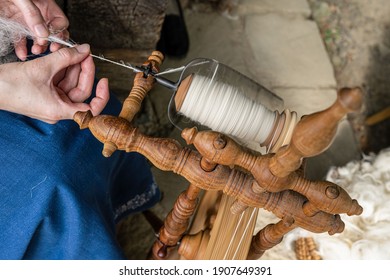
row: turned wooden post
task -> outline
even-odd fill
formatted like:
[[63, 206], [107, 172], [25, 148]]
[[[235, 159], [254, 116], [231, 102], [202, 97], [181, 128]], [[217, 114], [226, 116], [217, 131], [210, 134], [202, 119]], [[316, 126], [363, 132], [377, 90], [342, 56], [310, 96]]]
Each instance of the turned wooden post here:
[[[359, 215], [363, 210], [356, 200], [351, 199], [347, 192], [340, 187], [333, 183], [324, 181], [310, 181], [300, 176], [300, 172], [292, 172], [289, 176], [281, 178], [276, 176], [270, 171], [269, 162], [273, 155], [258, 155], [242, 148], [230, 138], [217, 132], [205, 131], [199, 132], [194, 128], [192, 129], [185, 129], [183, 133], [187, 138], [187, 142], [193, 144], [202, 155], [222, 165], [231, 166], [239, 166], [249, 171], [253, 175], [256, 180], [257, 184], [253, 184], [254, 192], [261, 193], [265, 191], [278, 192], [289, 189], [296, 191], [307, 197], [310, 202], [314, 204], [316, 209], [335, 214], [347, 213], [349, 215]], [[224, 138], [227, 144], [221, 149], [216, 149], [213, 143], [220, 140], [220, 138]], [[239, 202], [238, 209], [242, 209], [243, 205]]]
[[319, 154], [326, 150], [332, 142], [337, 130], [338, 122], [348, 113], [360, 110], [363, 96], [360, 88], [344, 88], [338, 91], [337, 99], [333, 105], [326, 110], [302, 117], [296, 126], [290, 144], [286, 147], [282, 148], [276, 152], [276, 155], [270, 160], [269, 167], [272, 173], [278, 177], [284, 177], [288, 175], [292, 172], [298, 169], [301, 164], [302, 158], [307, 157], [311, 157]]
[[[154, 77], [151, 75], [146, 76], [141, 72], [136, 74], [134, 81], [134, 84], [128, 96], [125, 100], [123, 104], [122, 109], [119, 115], [120, 117], [132, 122], [133, 118], [139, 111], [141, 107], [142, 102], [146, 95], [151, 89], [154, 83]], [[159, 51], [154, 51], [148, 59], [143, 65], [145, 67], [150, 67], [150, 70], [156, 73], [159, 71], [159, 68], [163, 61], [165, 57]]]
[[[145, 76], [144, 72], [140, 72], [135, 75], [134, 84], [128, 96], [125, 100], [122, 107], [119, 117], [123, 118], [129, 122], [132, 122], [135, 116], [139, 112], [143, 100], [147, 94], [153, 86], [154, 82], [154, 77], [150, 75]], [[152, 71], [157, 73], [162, 62], [164, 58], [161, 52], [155, 51], [149, 56], [147, 61], [142, 65], [145, 67], [149, 67], [151, 71]], [[117, 150], [117, 146], [111, 141], [105, 141], [102, 153], [105, 157], [109, 157]]]
[[[168, 247], [176, 246], [188, 227], [190, 219], [193, 215], [197, 205], [199, 193], [201, 189], [192, 184], [191, 183], [187, 190], [178, 197], [173, 208], [165, 220], [164, 226], [160, 229], [159, 240], [154, 243], [152, 251], [154, 259], [165, 259], [168, 255]], [[200, 162], [200, 167], [206, 172], [210, 172], [214, 170], [216, 166], [216, 164], [204, 158], [202, 158]], [[188, 252], [188, 248], [184, 250]], [[204, 242], [203, 238], [200, 239]]]
[[153, 259], [164, 259], [168, 257], [168, 248], [176, 246], [186, 231], [188, 227], [190, 219], [194, 213], [197, 205], [198, 200], [198, 196], [201, 189], [191, 184], [186, 191], [185, 191], [179, 196], [174, 205], [173, 208], [166, 218], [163, 226], [160, 230], [158, 240], [154, 244], [152, 249]]
[[284, 235], [296, 227], [294, 224], [294, 219], [287, 215], [284, 219], [275, 224], [270, 224], [265, 227], [261, 230], [254, 236], [253, 235], [251, 246], [248, 255], [247, 259], [251, 260], [258, 259], [265, 253], [265, 251], [270, 249], [280, 243], [283, 239]]

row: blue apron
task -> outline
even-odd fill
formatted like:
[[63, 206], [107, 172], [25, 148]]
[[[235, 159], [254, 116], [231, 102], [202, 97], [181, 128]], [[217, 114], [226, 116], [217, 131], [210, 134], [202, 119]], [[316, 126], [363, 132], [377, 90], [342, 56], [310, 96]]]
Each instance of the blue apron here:
[[[87, 129], [81, 131], [74, 121], [61, 121], [54, 125], [49, 124], [20, 115], [0, 110], [0, 246], [0, 259], [123, 259], [124, 255], [116, 241], [114, 224], [128, 214], [139, 212], [151, 207], [160, 200], [160, 192], [152, 175], [149, 164], [141, 154], [117, 151], [109, 158], [103, 157], [101, 153], [103, 146]], [[109, 102], [102, 114], [118, 115], [121, 105], [112, 95]]]

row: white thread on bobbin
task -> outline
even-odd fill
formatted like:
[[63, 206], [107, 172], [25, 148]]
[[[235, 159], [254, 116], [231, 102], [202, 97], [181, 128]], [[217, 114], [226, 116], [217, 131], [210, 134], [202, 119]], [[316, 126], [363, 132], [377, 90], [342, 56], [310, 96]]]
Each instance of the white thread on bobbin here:
[[263, 105], [247, 97], [237, 88], [222, 82], [216, 81], [200, 75], [192, 74], [190, 84], [183, 100], [179, 108], [177, 108], [178, 112], [192, 120], [202, 124], [213, 130], [228, 134], [247, 141], [253, 141], [261, 144], [265, 141], [272, 131], [276, 116], [275, 112], [270, 110]]

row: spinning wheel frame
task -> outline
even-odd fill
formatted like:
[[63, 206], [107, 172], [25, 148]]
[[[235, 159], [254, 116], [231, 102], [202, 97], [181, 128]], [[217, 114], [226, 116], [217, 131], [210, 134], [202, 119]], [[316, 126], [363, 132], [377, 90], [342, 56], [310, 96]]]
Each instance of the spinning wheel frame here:
[[[343, 231], [344, 225], [339, 214], [358, 215], [362, 212], [361, 206], [340, 187], [332, 183], [323, 181], [310, 181], [304, 178], [299, 170], [303, 158], [313, 156], [322, 152], [329, 146], [336, 131], [338, 121], [347, 113], [358, 110], [361, 105], [361, 94], [359, 89], [345, 89], [341, 90], [335, 103], [328, 109], [302, 118], [296, 126], [289, 145], [285, 145], [275, 153], [264, 155], [259, 155], [242, 147], [229, 137], [220, 133], [209, 131], [198, 132], [195, 128], [183, 130], [182, 136], [188, 144], [194, 144], [196, 151], [182, 146], [175, 140], [149, 137], [142, 134], [131, 122], [139, 110], [143, 99], [154, 84], [153, 76], [137, 72], [132, 90], [124, 103], [119, 117], [101, 115], [93, 117], [90, 112], [77, 112], [73, 119], [83, 128], [89, 128], [95, 137], [104, 144], [103, 155], [110, 156], [116, 149], [139, 152], [145, 156], [159, 169], [176, 173], [186, 178], [190, 183], [190, 187], [179, 196], [159, 233], [159, 238], [153, 245], [153, 259], [168, 259], [170, 251], [180, 243], [179, 252], [185, 255], [195, 257], [196, 253], [204, 254], [196, 248], [204, 248], [208, 242], [208, 229], [193, 236], [186, 234], [195, 211], [201, 190], [220, 192], [229, 197], [233, 202], [229, 210], [233, 211], [236, 216], [249, 207], [266, 209], [280, 218], [280, 222], [266, 226], [253, 239], [245, 249], [244, 258], [258, 258], [266, 250], [279, 243], [287, 232], [296, 227], [301, 227], [313, 232], [327, 232], [331, 234]], [[158, 52], [153, 52], [145, 64], [151, 66], [156, 73], [164, 57]], [[316, 141], [307, 135], [317, 135]]]

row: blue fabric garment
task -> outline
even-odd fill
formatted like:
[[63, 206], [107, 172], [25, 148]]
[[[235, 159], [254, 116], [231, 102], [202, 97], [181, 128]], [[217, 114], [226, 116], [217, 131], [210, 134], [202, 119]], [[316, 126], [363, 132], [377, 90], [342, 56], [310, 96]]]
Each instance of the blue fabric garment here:
[[[154, 181], [148, 162], [141, 154], [117, 151], [109, 158], [103, 157], [101, 153], [103, 145], [95, 139], [88, 129], [81, 130], [74, 121], [61, 121], [54, 125], [49, 124], [23, 116], [0, 110], [0, 144], [1, 148], [0, 159], [0, 259], [120, 259], [125, 258], [115, 239], [114, 224], [123, 216], [150, 208], [160, 199], [160, 192]], [[103, 114], [118, 115], [121, 103], [112, 96]]]

